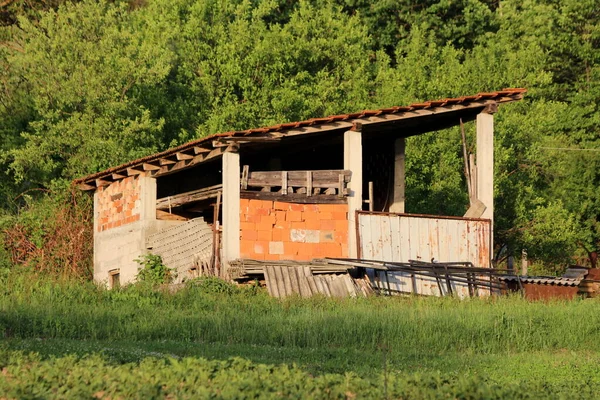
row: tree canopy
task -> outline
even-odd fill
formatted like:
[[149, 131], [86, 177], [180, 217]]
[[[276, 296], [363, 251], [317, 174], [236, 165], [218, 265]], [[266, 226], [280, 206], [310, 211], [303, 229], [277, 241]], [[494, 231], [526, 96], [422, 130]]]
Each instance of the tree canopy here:
[[[9, 1], [0, 2], [0, 201], [6, 215], [19, 212], [23, 191], [65, 187], [72, 179], [215, 132], [254, 127], [333, 114], [513, 87], [529, 88], [524, 102], [503, 106], [496, 119], [495, 163], [496, 235], [497, 253], [515, 254], [526, 247], [531, 258], [548, 263], [573, 262], [573, 256], [588, 258], [600, 248], [600, 15], [597, 0], [345, 0], [315, 1], [251, 0]], [[467, 204], [458, 128], [408, 139], [407, 210], [413, 212], [461, 214]], [[474, 127], [467, 125], [467, 134], [473, 143]]]

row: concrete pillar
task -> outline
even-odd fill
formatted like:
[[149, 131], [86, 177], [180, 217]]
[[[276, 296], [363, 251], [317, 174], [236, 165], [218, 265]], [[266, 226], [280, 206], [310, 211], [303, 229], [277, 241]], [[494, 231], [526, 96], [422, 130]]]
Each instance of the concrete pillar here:
[[394, 177], [393, 194], [393, 201], [390, 207], [390, 212], [397, 213], [405, 213], [405, 138], [400, 138], [395, 141]]
[[222, 180], [223, 184], [222, 207], [223, 222], [222, 227], [222, 247], [223, 263], [240, 258], [240, 158], [238, 153], [230, 152], [224, 152], [222, 159]]
[[356, 210], [362, 210], [363, 200], [363, 180], [362, 141], [362, 134], [358, 129], [344, 132], [344, 170], [351, 170], [350, 193], [348, 197], [348, 254], [349, 258], [357, 258], [356, 222], [355, 213]]
[[156, 211], [157, 189], [157, 183], [155, 178], [143, 176], [139, 178], [140, 192], [140, 220], [145, 221], [152, 221], [156, 220]]
[[493, 228], [494, 206], [494, 159], [493, 116], [492, 111], [485, 110], [477, 115], [476, 124], [477, 141], [476, 145], [477, 169], [477, 198], [484, 204], [486, 208], [481, 217], [492, 220], [490, 234], [490, 250], [493, 254]]

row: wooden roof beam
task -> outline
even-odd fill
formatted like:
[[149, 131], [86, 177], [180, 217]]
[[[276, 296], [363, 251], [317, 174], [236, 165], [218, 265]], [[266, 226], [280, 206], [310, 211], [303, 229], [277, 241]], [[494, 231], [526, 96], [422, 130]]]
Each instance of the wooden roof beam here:
[[175, 155], [177, 160], [179, 161], [190, 160], [194, 158], [194, 156], [183, 152], [177, 152]]

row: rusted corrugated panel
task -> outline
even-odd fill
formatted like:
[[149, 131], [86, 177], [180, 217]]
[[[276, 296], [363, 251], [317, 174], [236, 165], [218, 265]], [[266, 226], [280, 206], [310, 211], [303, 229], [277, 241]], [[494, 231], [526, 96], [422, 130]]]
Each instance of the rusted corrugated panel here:
[[[442, 217], [422, 215], [359, 212], [358, 221], [360, 254], [363, 259], [397, 262], [409, 262], [410, 260], [446, 262], [471, 262], [475, 267], [489, 268], [491, 259], [490, 246], [490, 220], [454, 217]], [[403, 272], [387, 273], [373, 274], [375, 286], [381, 290], [385, 290], [440, 296], [440, 289], [436, 279], [419, 276], [412, 276]], [[452, 292], [466, 298], [469, 294], [467, 284], [452, 283]], [[442, 284], [442, 295], [448, 288]]]

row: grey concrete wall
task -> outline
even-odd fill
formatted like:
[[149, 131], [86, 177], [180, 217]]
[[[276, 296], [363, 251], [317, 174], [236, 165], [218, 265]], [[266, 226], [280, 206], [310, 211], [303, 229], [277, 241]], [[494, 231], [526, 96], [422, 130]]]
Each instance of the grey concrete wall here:
[[146, 238], [150, 235], [159, 231], [173, 226], [182, 223], [181, 221], [163, 221], [156, 220], [152, 221], [139, 221], [102, 232], [96, 232], [94, 239], [94, 281], [109, 284], [109, 272], [116, 269], [119, 269], [121, 285], [134, 282], [140, 266], [135, 260], [143, 254], [147, 253], [146, 246]]
[[[119, 270], [121, 285], [134, 282], [140, 265], [134, 261], [147, 252], [146, 247], [146, 237], [163, 229], [182, 223], [179, 221], [164, 221], [156, 220], [156, 179], [148, 177], [140, 176], [128, 183], [135, 186], [131, 192], [122, 192], [121, 183], [117, 182], [113, 183], [117, 189], [117, 195], [122, 203], [116, 208], [111, 202], [99, 201], [99, 197], [106, 194], [95, 193], [94, 198], [94, 278], [96, 282], [109, 284], [110, 272], [114, 270]], [[135, 205], [135, 209], [139, 217], [126, 220], [119, 226], [111, 225], [100, 228], [99, 221], [107, 215], [109, 209], [109, 217], [120, 209], [127, 209], [130, 203]], [[102, 191], [112, 193], [110, 185]], [[139, 192], [139, 200], [135, 194]]]

